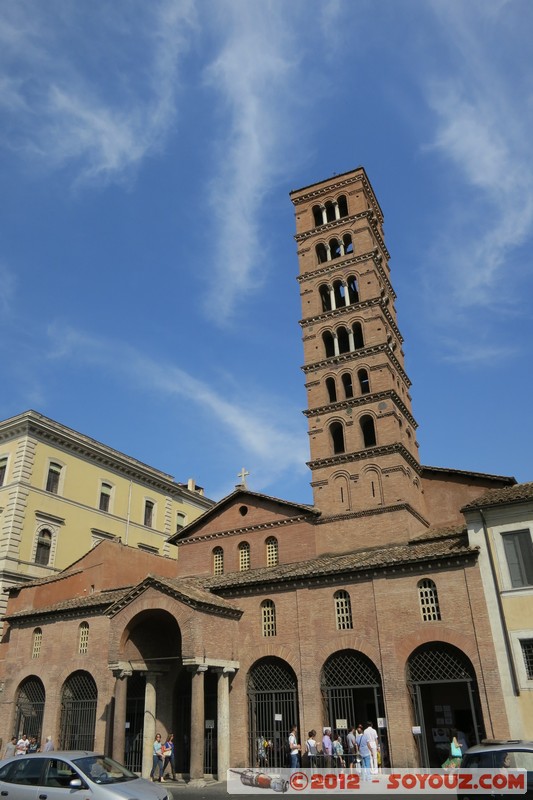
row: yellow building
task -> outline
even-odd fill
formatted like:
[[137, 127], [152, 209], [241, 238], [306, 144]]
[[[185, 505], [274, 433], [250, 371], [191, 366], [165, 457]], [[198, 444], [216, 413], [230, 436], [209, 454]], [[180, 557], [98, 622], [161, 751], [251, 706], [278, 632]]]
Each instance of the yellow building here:
[[506, 707], [513, 737], [533, 740], [533, 483], [525, 483], [490, 491], [462, 509], [468, 525], [469, 543], [480, 550], [479, 563], [497, 657]]
[[213, 504], [191, 478], [186, 485], [174, 481], [173, 477], [41, 415], [33, 410], [0, 422], [0, 590], [0, 615], [4, 614], [7, 602], [6, 588], [57, 573], [79, 558], [103, 539], [121, 540], [125, 544], [175, 559], [178, 549], [167, 542], [168, 537], [209, 509]]

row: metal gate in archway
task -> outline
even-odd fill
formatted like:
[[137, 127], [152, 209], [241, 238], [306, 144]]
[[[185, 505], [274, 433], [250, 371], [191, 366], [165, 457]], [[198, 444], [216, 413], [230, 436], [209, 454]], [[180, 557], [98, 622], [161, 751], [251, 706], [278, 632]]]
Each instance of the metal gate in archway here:
[[[371, 660], [362, 653], [352, 650], [344, 650], [331, 655], [324, 665], [321, 675], [321, 688], [323, 700], [324, 725], [330, 725], [333, 731], [337, 727], [342, 734], [346, 732], [345, 726], [350, 727], [371, 720], [377, 728], [377, 719], [384, 716], [381, 677], [379, 671]], [[381, 729], [379, 738], [383, 740], [385, 734]], [[386, 752], [386, 742], [382, 741], [383, 748]]]
[[[279, 658], [269, 657], [261, 660], [254, 665], [249, 672], [247, 685], [249, 720], [249, 750], [250, 766], [287, 767], [285, 742], [287, 744], [292, 724], [298, 725], [299, 716], [298, 711], [297, 680], [293, 669]], [[268, 743], [264, 755], [261, 745], [264, 741]]]
[[469, 745], [479, 743], [484, 734], [480, 702], [474, 668], [467, 656], [457, 648], [442, 642], [432, 642], [420, 647], [411, 654], [407, 664], [407, 682], [412, 701], [415, 725], [419, 727], [421, 732], [417, 739], [421, 767], [439, 766], [449, 752], [450, 728], [468, 728]]
[[22, 733], [26, 733], [28, 737], [35, 736], [40, 743], [42, 736], [42, 725], [45, 701], [45, 689], [40, 679], [36, 677], [28, 677], [21, 685], [19, 689], [15, 706], [15, 720], [14, 731], [18, 738]]
[[61, 705], [59, 749], [64, 750], [93, 750], [94, 746], [97, 699], [97, 688], [94, 680], [88, 672], [79, 671], [72, 674], [66, 681], [62, 689]]

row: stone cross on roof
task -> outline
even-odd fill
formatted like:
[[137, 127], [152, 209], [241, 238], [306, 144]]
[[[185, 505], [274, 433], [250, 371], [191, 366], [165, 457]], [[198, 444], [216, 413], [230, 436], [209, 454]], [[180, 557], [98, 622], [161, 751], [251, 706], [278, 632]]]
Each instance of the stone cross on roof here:
[[246, 477], [250, 474], [243, 466], [240, 473], [238, 473], [237, 478], [238, 476], [241, 480], [240, 484], [237, 484], [238, 487], [247, 488]]

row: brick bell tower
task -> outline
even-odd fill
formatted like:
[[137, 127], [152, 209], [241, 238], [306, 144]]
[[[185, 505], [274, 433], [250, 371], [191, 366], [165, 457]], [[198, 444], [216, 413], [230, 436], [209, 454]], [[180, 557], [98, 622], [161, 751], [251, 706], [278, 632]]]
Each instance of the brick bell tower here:
[[314, 502], [320, 512], [322, 551], [405, 541], [427, 528], [416, 433], [417, 425], [411, 410], [410, 381], [404, 369], [403, 340], [397, 324], [395, 305], [396, 296], [390, 281], [389, 255], [383, 238], [383, 215], [364, 169], [360, 168], [289, 193], [295, 209], [301, 297], [304, 362], [308, 400], [307, 412]]

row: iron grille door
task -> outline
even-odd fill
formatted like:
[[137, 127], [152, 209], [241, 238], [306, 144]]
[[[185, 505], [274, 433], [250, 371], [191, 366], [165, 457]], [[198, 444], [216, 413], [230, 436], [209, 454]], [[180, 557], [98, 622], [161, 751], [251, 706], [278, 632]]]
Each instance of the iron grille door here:
[[34, 736], [41, 742], [42, 730], [42, 724], [45, 700], [45, 691], [42, 682], [37, 678], [32, 677], [24, 681], [19, 690], [16, 703], [16, 708], [15, 731], [19, 737], [22, 733], [26, 733], [30, 737]]
[[92, 750], [94, 746], [96, 716], [97, 692], [96, 685], [92, 676], [84, 672], [77, 672], [70, 676], [65, 683], [62, 692], [60, 727], [60, 750]]
[[[286, 746], [292, 724], [298, 724], [297, 680], [293, 672], [283, 661], [271, 658], [263, 660], [253, 667], [249, 674], [248, 685], [249, 729], [249, 748], [250, 766], [258, 765], [278, 768], [288, 766], [286, 759]], [[260, 765], [260, 743], [266, 741], [268, 744], [265, 756]]]

